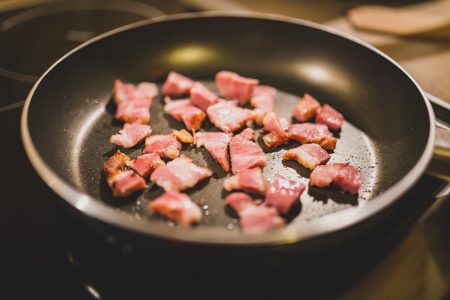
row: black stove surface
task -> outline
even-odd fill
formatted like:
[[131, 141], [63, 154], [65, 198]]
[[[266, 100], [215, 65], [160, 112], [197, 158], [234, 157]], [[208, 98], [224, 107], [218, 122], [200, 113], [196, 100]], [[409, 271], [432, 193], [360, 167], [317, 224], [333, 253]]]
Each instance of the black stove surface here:
[[[54, 61], [68, 50], [92, 36], [121, 25], [160, 14], [187, 11], [186, 7], [163, 2], [158, 5], [150, 1], [73, 1], [49, 4], [0, 14], [0, 45], [0, 58], [0, 134], [3, 170], [1, 177], [2, 191], [0, 198], [0, 235], [3, 239], [0, 260], [0, 299], [100, 299], [149, 298], [154, 295], [179, 296], [194, 295], [198, 298], [219, 298], [248, 295], [272, 298], [285, 293], [295, 293], [306, 298], [334, 297], [345, 287], [351, 285], [354, 279], [384, 254], [395, 241], [434, 201], [436, 196], [445, 184], [439, 180], [424, 175], [413, 189], [393, 207], [380, 224], [349, 243], [344, 243], [306, 257], [282, 260], [274, 263], [268, 269], [249, 265], [242, 269], [230, 269], [226, 260], [217, 266], [204, 265], [201, 261], [190, 262], [180, 265], [169, 260], [146, 259], [146, 255], [135, 255], [123, 245], [106, 240], [84, 226], [43, 182], [33, 169], [23, 149], [20, 136], [20, 117], [22, 101], [39, 75]], [[125, 12], [119, 10], [124, 3], [129, 4]]]

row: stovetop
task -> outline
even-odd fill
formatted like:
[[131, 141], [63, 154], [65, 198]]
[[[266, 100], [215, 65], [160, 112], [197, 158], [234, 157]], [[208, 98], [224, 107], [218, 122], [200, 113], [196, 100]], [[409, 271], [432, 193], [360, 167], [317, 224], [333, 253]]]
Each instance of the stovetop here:
[[[36, 6], [0, 13], [0, 110], [0, 134], [3, 170], [1, 177], [2, 189], [0, 199], [0, 236], [3, 237], [0, 260], [0, 298], [7, 299], [43, 298], [48, 299], [95, 299], [122, 298], [128, 295], [141, 295], [144, 299], [156, 291], [168, 295], [189, 295], [218, 297], [239, 292], [231, 286], [230, 281], [253, 295], [276, 296], [281, 288], [288, 292], [300, 288], [304, 297], [333, 297], [342, 289], [352, 284], [352, 280], [386, 252], [399, 235], [423, 213], [434, 201], [436, 196], [445, 185], [442, 181], [425, 175], [386, 217], [382, 224], [352, 242], [309, 257], [297, 265], [285, 262], [274, 265], [269, 272], [258, 270], [258, 276], [250, 271], [238, 274], [224, 270], [195, 271], [198, 265], [183, 266], [183, 270], [169, 262], [146, 266], [150, 269], [136, 269], [140, 262], [132, 259], [126, 249], [113, 247], [70, 216], [62, 202], [43, 182], [31, 166], [22, 146], [19, 127], [21, 108], [24, 99], [38, 77], [60, 56], [83, 41], [108, 30], [131, 22], [164, 14], [191, 11], [187, 6], [171, 2], [114, 0], [92, 1], [67, 1], [55, 3], [51, 2]], [[211, 277], [226, 277], [222, 287], [211, 296]], [[287, 275], [294, 271], [296, 276]], [[126, 263], [116, 263], [125, 259]]]

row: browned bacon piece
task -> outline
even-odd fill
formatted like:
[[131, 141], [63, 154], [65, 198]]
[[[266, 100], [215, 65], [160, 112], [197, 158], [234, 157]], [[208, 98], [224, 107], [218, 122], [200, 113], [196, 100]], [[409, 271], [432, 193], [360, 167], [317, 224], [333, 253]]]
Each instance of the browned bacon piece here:
[[194, 84], [194, 81], [191, 79], [178, 73], [172, 71], [168, 75], [167, 79], [163, 85], [163, 89], [162, 90], [164, 95], [175, 95], [179, 96], [180, 95], [187, 94], [191, 91], [190, 90]]
[[306, 93], [305, 93], [303, 97], [296, 106], [293, 111], [293, 117], [299, 121], [301, 122], [305, 122], [309, 120], [315, 116], [320, 108], [320, 104], [315, 98], [310, 95]]
[[151, 181], [162, 187], [166, 191], [180, 191], [194, 186], [201, 180], [212, 176], [212, 172], [207, 168], [195, 165], [190, 158], [182, 154], [181, 156], [167, 163], [167, 165], [158, 168], [151, 174]]
[[174, 221], [180, 225], [184, 226], [188, 226], [194, 223], [198, 223], [202, 217], [201, 210], [196, 203], [191, 200], [188, 195], [174, 191], [167, 191], [161, 196], [150, 202], [148, 206], [154, 212], [162, 215], [169, 219]]
[[209, 119], [215, 126], [225, 132], [229, 133], [234, 132], [240, 129], [244, 126], [246, 122], [254, 119], [254, 114], [251, 110], [242, 108], [237, 106], [235, 101], [223, 101], [208, 107], [207, 112]]
[[336, 164], [325, 165], [316, 167], [313, 171], [310, 176], [310, 186], [326, 187], [331, 185], [332, 183], [344, 191], [348, 192], [352, 194], [357, 194], [359, 189], [362, 185], [362, 181], [361, 176], [359, 170], [349, 164], [335, 163]]
[[316, 144], [304, 144], [298, 147], [289, 150], [283, 155], [283, 159], [288, 160], [293, 159], [298, 161], [298, 163], [311, 170], [315, 169], [319, 165], [325, 164], [331, 158], [327, 151], [323, 149], [320, 145]]
[[265, 194], [266, 190], [266, 183], [263, 176], [261, 168], [253, 168], [244, 170], [237, 174], [227, 178], [224, 181], [224, 187], [227, 191], [236, 190], [240, 190], [262, 194]]
[[127, 155], [118, 151], [105, 161], [103, 169], [106, 177], [107, 182], [113, 192], [113, 196], [118, 197], [123, 197], [127, 196], [136, 191], [141, 190], [146, 188], [145, 180], [133, 171], [131, 170], [124, 170], [124, 167], [130, 159]]
[[344, 121], [344, 118], [342, 114], [341, 114], [329, 105], [328, 104], [324, 104], [320, 109], [317, 114], [315, 119], [316, 123], [323, 124], [327, 125], [330, 129], [337, 131], [341, 128]]
[[243, 104], [249, 101], [253, 94], [255, 87], [259, 84], [259, 80], [240, 76], [236, 73], [228, 71], [221, 71], [216, 74], [215, 81], [221, 95], [226, 98], [233, 99], [238, 99], [239, 103]]
[[267, 112], [263, 120], [264, 130], [271, 132], [263, 136], [263, 140], [266, 146], [270, 148], [279, 146], [287, 143], [289, 139], [286, 132], [289, 126], [289, 122], [284, 118], [279, 117], [273, 112]]
[[256, 116], [255, 121], [260, 125], [262, 124], [265, 114], [274, 110], [275, 102], [277, 91], [278, 90], [270, 86], [260, 85], [255, 87], [252, 97], [250, 101], [251, 105], [255, 108], [254, 111]]
[[179, 156], [181, 148], [181, 143], [177, 141], [177, 140], [173, 134], [169, 134], [167, 135], [153, 135], [147, 138], [146, 137], [143, 153], [156, 153], [163, 157], [167, 157], [173, 159]]
[[326, 125], [321, 124], [305, 123], [300, 124], [294, 124], [289, 127], [287, 131], [288, 135], [288, 138], [298, 141], [302, 144], [311, 143], [317, 143], [323, 148], [327, 150], [334, 150], [337, 140], [333, 136]]
[[147, 153], [149, 154], [144, 154], [139, 156], [135, 159], [127, 162], [127, 166], [131, 167], [131, 168], [144, 178], [147, 178], [153, 171], [159, 167], [164, 165], [165, 163], [157, 153]]
[[230, 153], [232, 169], [232, 173], [236, 174], [244, 170], [256, 167], [260, 167], [263, 168], [266, 164], [266, 158], [261, 148], [258, 144], [254, 142], [254, 133], [252, 129], [248, 128], [239, 134], [234, 136], [231, 140], [230, 145]]
[[202, 110], [197, 107], [193, 105], [189, 99], [177, 100], [172, 100], [166, 95], [165, 101], [166, 103], [164, 107], [164, 111], [169, 114], [177, 120], [182, 121], [189, 130], [193, 131], [197, 131], [201, 126], [206, 115]]
[[195, 134], [195, 142], [197, 147], [204, 146], [211, 155], [220, 165], [225, 172], [228, 172], [230, 168], [228, 157], [228, 144], [231, 142], [232, 134], [225, 133], [221, 132], [199, 132]]
[[192, 104], [200, 108], [204, 111], [206, 111], [208, 107], [212, 105], [217, 103], [219, 100], [218, 96], [216, 95], [206, 87], [206, 86], [199, 82], [195, 82], [193, 86], [190, 91], [190, 97]]
[[130, 157], [119, 150], [118, 149], [115, 153], [104, 162], [103, 170], [107, 179], [112, 178], [112, 176], [122, 171], [124, 167], [130, 159]]
[[184, 129], [183, 129], [179, 131], [177, 130], [173, 130], [172, 132], [173, 134], [179, 142], [184, 143], [192, 144], [194, 142], [194, 138], [193, 137], [189, 132]]
[[306, 186], [298, 181], [294, 180], [290, 180], [285, 178], [279, 175], [269, 187], [266, 196], [266, 205], [275, 207], [281, 214], [286, 214], [294, 204], [295, 202], [299, 201], [299, 198], [303, 191], [305, 190]]
[[141, 141], [151, 133], [151, 127], [148, 125], [136, 123], [131, 124], [125, 123], [123, 129], [120, 130], [118, 134], [112, 135], [109, 142], [125, 148], [130, 148], [134, 146]]

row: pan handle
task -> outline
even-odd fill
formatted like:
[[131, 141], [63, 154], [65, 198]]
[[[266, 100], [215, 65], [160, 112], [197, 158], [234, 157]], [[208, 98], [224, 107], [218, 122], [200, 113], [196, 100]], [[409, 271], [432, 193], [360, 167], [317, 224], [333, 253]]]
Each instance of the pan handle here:
[[427, 92], [427, 97], [430, 101], [437, 117], [436, 124], [436, 135], [433, 159], [427, 169], [427, 173], [445, 180], [450, 181], [450, 103], [436, 97], [428, 93]]

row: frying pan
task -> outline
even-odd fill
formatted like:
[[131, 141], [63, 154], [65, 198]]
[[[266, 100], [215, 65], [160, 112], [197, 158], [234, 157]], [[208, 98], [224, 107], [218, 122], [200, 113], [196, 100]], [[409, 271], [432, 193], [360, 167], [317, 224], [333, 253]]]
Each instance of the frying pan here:
[[[435, 117], [429, 102], [413, 78], [391, 59], [371, 46], [343, 34], [312, 23], [291, 18], [263, 14], [191, 13], [144, 21], [115, 30], [95, 38], [70, 52], [53, 65], [37, 82], [28, 96], [22, 115], [22, 137], [26, 151], [34, 167], [47, 184], [77, 211], [111, 228], [116, 228], [151, 239], [179, 241], [197, 245], [246, 246], [297, 245], [316, 238], [324, 238], [348, 228], [359, 226], [397, 201], [424, 172], [432, 157], [435, 131]], [[350, 162], [361, 170], [364, 184], [357, 196], [350, 196], [331, 189], [310, 189], [301, 196], [300, 212], [286, 227], [256, 236], [246, 236], [239, 230], [236, 216], [225, 207], [222, 183], [226, 176], [205, 150], [186, 147], [182, 150], [197, 163], [211, 168], [216, 175], [186, 192], [204, 209], [201, 224], [192, 228], [181, 228], [147, 211], [146, 204], [162, 192], [155, 186], [144, 193], [126, 198], [113, 198], [102, 175], [102, 164], [117, 148], [108, 143], [108, 137], [120, 129], [121, 124], [113, 120], [114, 105], [111, 99], [113, 81], [117, 78], [129, 82], [151, 81], [161, 84], [172, 69], [214, 87], [212, 80], [216, 72], [226, 69], [259, 79], [261, 83], [277, 87], [281, 93], [277, 96], [276, 113], [289, 118], [299, 96], [307, 92], [343, 113], [347, 117], [331, 162]], [[281, 161], [283, 149], [265, 150], [268, 160], [264, 173], [270, 182], [279, 174], [306, 182], [310, 172], [295, 163]], [[151, 125], [154, 133], [169, 133], [174, 128], [179, 130], [183, 126], [162, 111], [163, 101], [158, 97], [151, 107]], [[141, 151], [139, 146], [125, 152], [133, 157]], [[207, 121], [203, 129], [216, 130]], [[287, 148], [298, 146], [292, 142]]]

